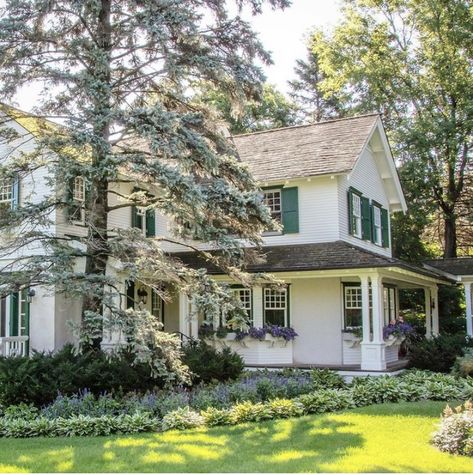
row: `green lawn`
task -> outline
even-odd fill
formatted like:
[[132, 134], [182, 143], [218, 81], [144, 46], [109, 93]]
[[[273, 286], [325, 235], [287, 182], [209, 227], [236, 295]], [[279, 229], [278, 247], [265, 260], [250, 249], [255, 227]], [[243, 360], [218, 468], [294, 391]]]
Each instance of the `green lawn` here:
[[24, 439], [0, 439], [0, 472], [19, 471], [50, 472], [62, 471], [81, 472], [107, 472], [111, 471], [144, 472], [384, 472], [473, 472], [473, 459], [441, 453], [428, 443], [445, 403], [431, 402], [378, 405], [340, 413], [255, 424], [168, 433], [96, 438]]

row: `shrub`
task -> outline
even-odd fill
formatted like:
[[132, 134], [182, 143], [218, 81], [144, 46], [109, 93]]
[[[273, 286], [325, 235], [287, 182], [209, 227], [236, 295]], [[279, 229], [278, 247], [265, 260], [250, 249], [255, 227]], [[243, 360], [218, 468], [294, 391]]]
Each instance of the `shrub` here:
[[230, 410], [224, 409], [219, 409], [211, 407], [201, 412], [201, 415], [204, 419], [206, 425], [212, 427], [210, 426], [215, 426], [228, 425], [232, 423], [232, 419]]
[[204, 340], [198, 343], [190, 344], [185, 347], [183, 361], [190, 369], [193, 374], [193, 382], [196, 383], [200, 382], [225, 381], [238, 378], [244, 369], [244, 363], [242, 358], [228, 347], [218, 350], [208, 344]]
[[19, 419], [26, 420], [30, 420], [34, 419], [38, 416], [38, 412], [39, 412], [37, 408], [31, 404], [21, 403], [17, 405], [12, 405], [5, 408], [3, 412], [3, 417], [8, 420]]
[[54, 400], [58, 394], [69, 395], [78, 393], [86, 388], [94, 394], [99, 394], [104, 392], [115, 393], [134, 391], [146, 391], [163, 385], [163, 381], [151, 377], [149, 367], [145, 364], [133, 365], [134, 357], [129, 352], [111, 356], [101, 351], [93, 351], [82, 354], [78, 354], [72, 345], [67, 345], [59, 351], [54, 353], [34, 353], [31, 358], [21, 357], [0, 357], [0, 403], [6, 406], [22, 403], [32, 403], [38, 407]]
[[249, 422], [257, 422], [270, 419], [273, 417], [273, 413], [271, 409], [266, 405], [262, 403], [257, 403], [255, 404], [249, 401], [246, 401], [235, 405], [231, 410], [231, 421], [236, 424], [240, 423]]
[[464, 404], [452, 410], [448, 405], [444, 411], [438, 431], [433, 435], [432, 443], [442, 451], [456, 454], [473, 456], [473, 405], [469, 400]]
[[285, 418], [301, 416], [304, 412], [304, 406], [300, 402], [288, 399], [273, 399], [267, 403], [267, 405], [272, 414], [274, 418]]
[[170, 430], [175, 429], [180, 430], [198, 427], [205, 425], [205, 420], [203, 416], [193, 410], [188, 406], [177, 409], [177, 410], [170, 412], [163, 417], [162, 422], [162, 430]]
[[337, 373], [328, 369], [313, 369], [310, 374], [312, 383], [314, 389], [330, 389], [343, 388], [347, 386], [347, 385], [343, 378]]
[[321, 413], [330, 412], [355, 407], [355, 404], [349, 391], [333, 389], [324, 389], [326, 390], [321, 390], [308, 394], [303, 395], [296, 399], [297, 402], [301, 404], [307, 413]]
[[473, 347], [473, 339], [466, 337], [461, 333], [456, 335], [440, 335], [431, 339], [419, 339], [415, 345], [411, 345], [409, 359], [411, 367], [446, 373], [450, 372], [457, 357], [463, 356], [465, 347]]
[[452, 370], [452, 373], [459, 376], [473, 376], [473, 348], [464, 348], [464, 356], [457, 357]]
[[128, 415], [124, 414], [119, 416], [110, 416], [92, 417], [83, 415], [66, 418], [49, 419], [42, 417], [30, 420], [0, 418], [0, 436], [5, 437], [23, 438], [43, 436], [48, 437], [69, 436], [103, 436], [118, 433], [124, 434], [126, 433], [153, 432], [160, 429], [159, 421], [157, 419], [145, 414], [140, 414]]

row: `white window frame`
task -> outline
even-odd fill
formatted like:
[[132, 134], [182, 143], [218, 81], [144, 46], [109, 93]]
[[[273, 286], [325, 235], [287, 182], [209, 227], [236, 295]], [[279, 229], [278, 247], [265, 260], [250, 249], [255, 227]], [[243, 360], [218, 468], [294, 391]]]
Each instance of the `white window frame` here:
[[9, 210], [12, 208], [13, 194], [13, 181], [6, 178], [0, 180], [0, 210]]
[[164, 303], [160, 295], [153, 288], [151, 291], [151, 314], [156, 317], [157, 317], [160, 322], [164, 324], [163, 312], [164, 308]]
[[374, 204], [373, 205], [373, 230], [374, 234], [373, 238], [375, 244], [381, 246], [382, 246], [382, 232], [381, 213], [381, 209], [378, 205]]
[[85, 180], [83, 176], [76, 176], [73, 181], [72, 198], [73, 202], [77, 205], [77, 209], [80, 211], [79, 216], [74, 215], [72, 218], [72, 222], [75, 224], [85, 224]]
[[[288, 289], [284, 289], [281, 291], [271, 288], [264, 288], [263, 297], [263, 322], [265, 326], [267, 324], [266, 319], [266, 310], [284, 310], [284, 319], [283, 326], [288, 327]], [[280, 304], [284, 303], [284, 305]]]
[[353, 235], [358, 238], [362, 239], [362, 219], [361, 200], [361, 196], [356, 193], [352, 193], [352, 213], [353, 221], [352, 225], [353, 231]]
[[[282, 212], [283, 206], [282, 199], [282, 188], [274, 188], [263, 190], [263, 197], [262, 195], [263, 204], [268, 207], [270, 213], [272, 218], [277, 222], [282, 223]], [[269, 229], [263, 233], [266, 235], [278, 235], [283, 234], [279, 231], [276, 231]]]
[[232, 288], [232, 292], [236, 299], [237, 297], [242, 304], [242, 308], [246, 311], [248, 320], [251, 325], [253, 321], [253, 314], [252, 303], [253, 297], [251, 288], [243, 287], [236, 287]]
[[141, 228], [138, 228], [143, 236], [146, 237], [146, 224], [147, 212], [147, 208], [138, 206], [136, 208], [136, 214], [141, 217]]
[[[355, 327], [347, 325], [347, 319], [346, 310], [360, 310], [360, 314], [362, 311], [362, 290], [361, 285], [357, 285], [343, 284], [343, 329], [348, 330], [355, 328]], [[371, 315], [372, 309], [372, 293], [371, 286], [369, 286], [369, 309]], [[350, 298], [348, 294], [355, 289], [357, 296], [354, 298]]]

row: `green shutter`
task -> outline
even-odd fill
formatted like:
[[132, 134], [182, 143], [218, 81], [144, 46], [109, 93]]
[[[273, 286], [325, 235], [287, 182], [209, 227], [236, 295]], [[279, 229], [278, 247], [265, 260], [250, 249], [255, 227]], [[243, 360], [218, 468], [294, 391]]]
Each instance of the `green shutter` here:
[[[23, 336], [30, 336], [30, 303], [28, 295], [29, 290], [28, 288], [23, 290], [22, 291], [22, 297], [25, 303], [24, 302], [25, 308], [24, 307], [25, 314], [25, 326], [25, 331]], [[29, 355], [29, 338], [25, 343], [25, 349], [26, 355]]]
[[284, 233], [299, 233], [299, 222], [298, 199], [298, 187], [292, 187], [290, 188], [284, 188], [281, 190], [282, 204], [282, 219], [283, 229]]
[[374, 243], [375, 243], [375, 236], [376, 236], [374, 220], [374, 207], [377, 205], [373, 204], [370, 207], [371, 226], [371, 242]]
[[16, 175], [13, 180], [12, 187], [12, 192], [11, 207], [12, 209], [16, 209], [19, 205], [19, 194], [20, 186], [19, 179], [18, 175]]
[[372, 233], [371, 214], [370, 203], [368, 198], [361, 196], [361, 204], [362, 226], [362, 240], [372, 240]]
[[141, 224], [141, 220], [142, 218], [143, 217], [138, 214], [138, 210], [136, 206], [132, 206], [131, 209], [131, 225], [133, 228], [137, 228], [142, 229]]
[[381, 216], [382, 238], [382, 243], [383, 247], [389, 247], [389, 225], [388, 212], [385, 208], [381, 208]]
[[127, 300], [126, 304], [127, 308], [134, 308], [135, 294], [135, 286], [134, 281], [128, 281], [127, 286]]
[[348, 204], [348, 231], [351, 236], [354, 232], [353, 227], [353, 193], [352, 189], [349, 189], [347, 194]]
[[18, 292], [10, 294], [10, 321], [9, 336], [18, 336], [19, 330], [18, 324], [19, 310], [19, 293]]
[[156, 233], [156, 216], [155, 209], [150, 209], [146, 211], [146, 236], [149, 237], [155, 237]]

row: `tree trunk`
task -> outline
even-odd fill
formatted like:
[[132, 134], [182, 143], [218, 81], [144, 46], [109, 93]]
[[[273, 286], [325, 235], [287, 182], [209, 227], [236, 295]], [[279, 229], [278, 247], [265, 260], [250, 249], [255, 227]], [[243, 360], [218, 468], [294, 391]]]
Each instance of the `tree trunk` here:
[[455, 213], [450, 213], [452, 214], [445, 215], [444, 234], [444, 258], [453, 258], [457, 257], [457, 239], [456, 218]]
[[[106, 274], [106, 270], [108, 255], [107, 215], [108, 211], [108, 181], [104, 176], [102, 168], [109, 151], [110, 123], [110, 106], [111, 102], [109, 85], [111, 81], [110, 65], [111, 29], [110, 17], [111, 9], [111, 0], [101, 0], [101, 9], [98, 16], [97, 37], [97, 42], [102, 54], [93, 69], [96, 73], [95, 81], [99, 85], [91, 87], [92, 99], [94, 106], [93, 116], [94, 126], [94, 135], [98, 139], [92, 146], [92, 173], [90, 177], [90, 191], [86, 205], [88, 234], [87, 239], [87, 254], [85, 266], [85, 272], [87, 276], [94, 278], [95, 282], [92, 292], [85, 296], [83, 302], [83, 319], [86, 311], [96, 315], [103, 315], [103, 307], [104, 287], [103, 278]], [[102, 338], [102, 325], [99, 321], [94, 323], [95, 332], [92, 347], [99, 348]], [[86, 320], [85, 331], [90, 331]]]

